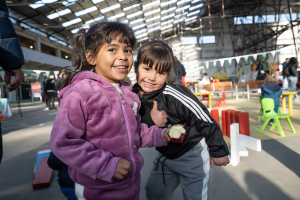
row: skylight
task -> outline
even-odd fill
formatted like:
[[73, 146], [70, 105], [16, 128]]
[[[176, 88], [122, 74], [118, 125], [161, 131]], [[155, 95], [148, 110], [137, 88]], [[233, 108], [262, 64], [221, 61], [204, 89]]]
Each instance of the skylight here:
[[66, 9], [49, 15], [47, 16], [49, 19], [53, 19], [58, 17], [61, 16], [65, 15], [72, 12], [71, 11], [70, 9]]
[[31, 5], [28, 5], [34, 9], [44, 6], [46, 3], [52, 3], [58, 1], [56, 0], [41, 0], [43, 1], [38, 1], [34, 3], [36, 4], [29, 4]]
[[176, 0], [172, 0], [165, 2], [161, 3], [161, 7], [164, 7], [170, 4], [175, 3], [178, 1]]
[[155, 21], [153, 20], [160, 19], [160, 15], [153, 17], [149, 19], [146, 19], [146, 22]]
[[141, 28], [146, 26], [146, 24], [142, 24], [134, 27], [131, 28], [134, 30]]
[[176, 9], [176, 13], [177, 12], [190, 8], [190, 5], [189, 5]]
[[76, 16], [80, 16], [94, 11], [97, 10], [97, 7], [95, 6], [88, 8], [81, 11], [75, 13]]
[[146, 13], [143, 15], [147, 16], [151, 15], [155, 13], [160, 12], [160, 8], [153, 10]]
[[177, 15], [176, 14], [174, 18], [177, 18], [187, 14], [189, 12], [187, 12]]
[[161, 11], [161, 15], [162, 14], [172, 11], [176, 9], [176, 7], [171, 7], [171, 8]]
[[190, 3], [194, 4], [192, 3], [196, 3], [201, 1], [203, 0], [194, 0]]
[[159, 27], [156, 27], [152, 29], [148, 29], [148, 32], [152, 32], [158, 30], [162, 29], [161, 28], [161, 26], [157, 26]]
[[186, 15], [189, 16], [196, 14], [200, 12], [200, 10], [199, 10], [192, 12]]
[[86, 29], [91, 27], [89, 25], [85, 25], [85, 26], [75, 29], [71, 31], [73, 34], [77, 33], [78, 31], [84, 28]]
[[105, 13], [113, 10], [121, 7], [121, 6], [119, 3], [114, 5], [100, 10], [102, 12], [100, 13]]
[[65, 6], [69, 6], [72, 5], [77, 1], [75, 0], [66, 0], [68, 1], [61, 3]]
[[108, 17], [107, 20], [110, 21], [121, 17], [125, 16], [125, 13], [120, 13], [114, 16]]
[[197, 18], [197, 16], [193, 16], [195, 17], [188, 18], [184, 21], [187, 22]]
[[122, 22], [128, 24], [129, 21], [126, 19], [127, 20], [123, 20]]
[[94, 19], [87, 21], [86, 20], [86, 24], [89, 24], [100, 20], [104, 19], [104, 16], [99, 16], [101, 17], [98, 17]]
[[149, 35], [146, 33], [144, 34], [142, 34], [135, 37], [138, 39]]
[[192, 10], [194, 10], [203, 6], [203, 4], [198, 4], [200, 5], [194, 6], [189, 8], [190, 12]]
[[168, 15], [161, 18], [161, 20], [164, 20], [169, 18], [174, 17], [175, 13]]
[[75, 24], [82, 21], [82, 19], [80, 18], [76, 18], [76, 19], [66, 22], [62, 24], [64, 27], [71, 26], [69, 25]]
[[147, 26], [148, 28], [156, 25], [160, 24], [160, 22], [158, 22], [148, 25]]
[[140, 11], [133, 13], [129, 15], [127, 15], [127, 18], [132, 18], [136, 16], [140, 15], [144, 12], [143, 11]]
[[134, 5], [124, 8], [123, 11], [126, 11], [134, 8], [140, 6], [140, 4], [134, 4]]
[[144, 5], [143, 4], [143, 9], [147, 9], [151, 7], [160, 3], [160, 0], [155, 1]]
[[182, 1], [178, 1], [177, 4], [178, 5], [184, 4], [184, 3], [192, 1], [190, 0], [180, 0]]
[[172, 23], [174, 20], [175, 19], [171, 19], [171, 20], [161, 23], [161, 25], [165, 25], [169, 23]]
[[131, 25], [135, 24], [139, 22], [141, 22], [145, 19], [141, 18], [130, 22]]
[[96, 4], [100, 2], [103, 2], [105, 0], [92, 0], [94, 4]]
[[143, 33], [147, 31], [146, 27], [145, 29], [140, 30], [135, 32], [135, 34], [138, 34]]
[[165, 26], [161, 28], [161, 30], [165, 30], [166, 29], [174, 27], [173, 26], [173, 24], [170, 25], [166, 26]]
[[183, 19], [176, 20], [172, 23], [175, 23], [173, 24], [181, 22], [185, 20], [185, 18], [181, 18]]

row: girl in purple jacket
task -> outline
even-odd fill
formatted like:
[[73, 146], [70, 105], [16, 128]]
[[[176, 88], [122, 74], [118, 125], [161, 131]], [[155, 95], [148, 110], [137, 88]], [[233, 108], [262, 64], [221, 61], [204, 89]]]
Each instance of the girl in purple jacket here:
[[64, 85], [67, 86], [59, 93], [60, 103], [60, 108], [55, 119], [51, 135], [51, 150], [59, 159], [69, 166], [69, 175], [75, 183], [75, 193], [79, 200], [96, 200], [138, 200], [141, 180], [140, 171], [143, 165], [143, 159], [137, 150], [142, 147], [154, 147], [165, 146], [170, 139], [168, 135], [169, 129], [161, 129], [156, 126], [149, 127], [141, 122], [141, 118], [138, 111], [140, 107], [140, 101], [137, 95], [133, 93], [131, 85], [123, 80], [131, 69], [133, 62], [132, 49], [135, 44], [136, 40], [132, 31], [127, 25], [116, 22], [101, 22], [86, 30], [82, 29], [71, 39], [72, 53], [75, 69], [68, 77]]

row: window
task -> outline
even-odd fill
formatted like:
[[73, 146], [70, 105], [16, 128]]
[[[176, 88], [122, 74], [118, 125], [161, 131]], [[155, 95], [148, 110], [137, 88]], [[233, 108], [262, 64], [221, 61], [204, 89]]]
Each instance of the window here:
[[252, 24], [253, 22], [253, 16], [248, 16], [244, 17], [234, 17], [234, 24], [238, 25], [241, 24]]
[[185, 45], [192, 44], [197, 44], [197, 37], [182, 37], [181, 40], [181, 44]]
[[199, 44], [208, 44], [215, 43], [215, 36], [213, 35], [209, 36], [207, 36], [199, 37]]

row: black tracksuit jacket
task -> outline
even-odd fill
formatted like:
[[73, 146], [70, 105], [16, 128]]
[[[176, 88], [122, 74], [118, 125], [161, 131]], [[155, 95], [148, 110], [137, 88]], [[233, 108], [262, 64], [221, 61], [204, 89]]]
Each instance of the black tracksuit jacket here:
[[153, 100], [157, 101], [158, 106], [158, 110], [164, 110], [168, 116], [168, 121], [165, 127], [166, 128], [172, 125], [179, 124], [183, 124], [187, 134], [183, 142], [184, 143], [177, 143], [169, 142], [167, 146], [163, 147], [157, 147], [156, 150], [157, 150], [168, 159], [174, 159], [179, 157], [191, 149], [205, 137], [209, 150], [210, 156], [216, 158], [223, 157], [229, 154], [228, 148], [223, 138], [222, 132], [219, 126], [210, 115], [208, 110], [202, 104], [193, 93], [185, 87], [180, 85], [169, 85], [165, 84], [160, 90], [153, 92], [140, 95], [139, 92], [140, 88], [138, 84], [133, 85], [133, 91], [138, 94], [141, 101], [141, 107], [139, 111], [143, 123], [147, 124], [150, 127], [155, 124], [152, 119], [150, 113], [153, 106]]

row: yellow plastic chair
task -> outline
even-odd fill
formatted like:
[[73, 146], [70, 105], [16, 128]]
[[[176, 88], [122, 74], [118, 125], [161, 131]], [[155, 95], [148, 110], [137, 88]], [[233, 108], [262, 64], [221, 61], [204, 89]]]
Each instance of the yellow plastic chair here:
[[277, 125], [280, 135], [283, 137], [285, 137], [285, 135], [282, 128], [279, 120], [283, 118], [286, 118], [291, 129], [293, 133], [297, 133], [296, 132], [289, 117], [292, 115], [288, 114], [277, 114], [274, 110], [275, 105], [274, 104], [274, 100], [270, 98], [264, 98], [263, 97], [262, 102], [263, 115], [267, 118], [263, 125], [259, 131], [259, 133], [263, 133], [262, 132], [267, 125], [271, 119], [274, 119], [274, 123], [271, 127], [270, 130], [273, 130]]

